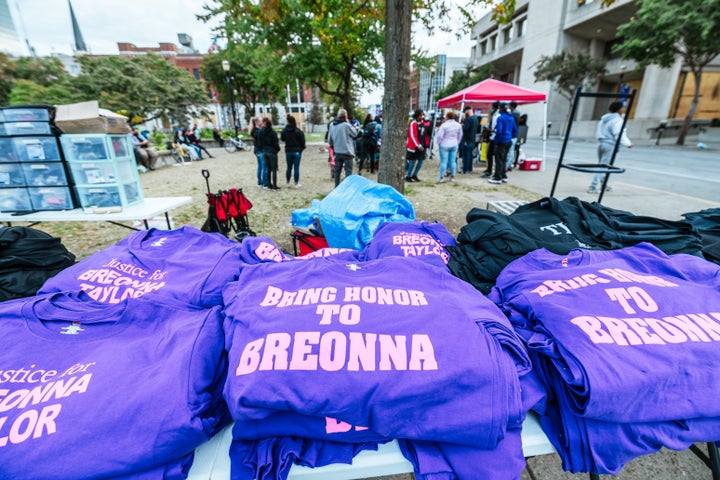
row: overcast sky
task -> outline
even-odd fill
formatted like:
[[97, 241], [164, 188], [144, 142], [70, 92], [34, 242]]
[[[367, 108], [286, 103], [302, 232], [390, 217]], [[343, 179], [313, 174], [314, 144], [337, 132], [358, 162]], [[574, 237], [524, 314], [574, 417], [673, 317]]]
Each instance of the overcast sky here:
[[[202, 6], [205, 2], [201, 0], [72, 0], [72, 5], [86, 44], [91, 53], [100, 54], [118, 53], [117, 42], [128, 42], [140, 46], [157, 46], [159, 42], [170, 42], [178, 45], [177, 33], [186, 33], [191, 36], [198, 51], [206, 52], [212, 43], [212, 27], [196, 19], [196, 15], [203, 13]], [[26, 36], [39, 55], [47, 55], [51, 53], [72, 53], [73, 41], [72, 28], [67, 0], [8, 0], [18, 33], [23, 41]]]
[[[91, 54], [118, 54], [117, 42], [127, 42], [146, 47], [157, 47], [159, 42], [169, 42], [178, 45], [177, 33], [186, 33], [192, 37], [195, 48], [200, 52], [206, 52], [212, 43], [212, 27], [215, 23], [208, 24], [196, 19], [196, 15], [203, 13], [204, 0], [71, 0], [84, 40]], [[67, 0], [7, 0], [21, 40], [28, 39], [38, 55], [48, 55], [52, 53], [73, 54], [73, 40], [72, 27]], [[468, 35], [459, 42], [450, 34], [439, 34], [432, 39], [418, 32], [415, 41], [431, 55], [442, 53], [455, 57], [470, 56], [470, 43]], [[379, 102], [380, 92], [363, 95], [363, 104]]]

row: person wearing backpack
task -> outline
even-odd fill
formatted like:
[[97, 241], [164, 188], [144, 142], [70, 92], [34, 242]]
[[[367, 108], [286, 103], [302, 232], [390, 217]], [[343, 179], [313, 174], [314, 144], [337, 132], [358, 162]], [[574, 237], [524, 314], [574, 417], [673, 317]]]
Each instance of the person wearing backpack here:
[[378, 124], [373, 119], [372, 115], [368, 114], [365, 119], [363, 125], [361, 140], [360, 157], [359, 161], [358, 174], [361, 174], [366, 157], [369, 160], [369, 170], [371, 174], [374, 173], [374, 157], [377, 149], [378, 131]]

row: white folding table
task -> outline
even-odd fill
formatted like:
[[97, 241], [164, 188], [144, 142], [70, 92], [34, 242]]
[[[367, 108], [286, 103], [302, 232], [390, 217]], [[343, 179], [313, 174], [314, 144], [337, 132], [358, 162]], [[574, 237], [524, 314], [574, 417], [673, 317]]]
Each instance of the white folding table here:
[[26, 222], [33, 224], [44, 222], [80, 222], [103, 221], [134, 230], [140, 229], [120, 223], [122, 221], [142, 221], [145, 229], [149, 229], [148, 220], [164, 214], [168, 229], [172, 228], [168, 212], [181, 206], [188, 204], [193, 200], [191, 196], [179, 196], [177, 197], [167, 197], [145, 198], [141, 203], [123, 208], [122, 211], [109, 213], [97, 213], [87, 212], [80, 208], [69, 210], [40, 211], [29, 213], [14, 213], [0, 212], [0, 222], [10, 225], [19, 222]]
[[[314, 468], [292, 465], [289, 475], [289, 480], [347, 480], [409, 473], [413, 472], [412, 465], [402, 454], [397, 442], [395, 440], [379, 446], [377, 451], [365, 450], [354, 457], [352, 464], [333, 464], [322, 467]], [[187, 480], [230, 480], [230, 468], [229, 449], [232, 438], [232, 426], [228, 426], [196, 450], [193, 464]], [[522, 437], [523, 453], [526, 458], [541, 455], [555, 453], [556, 451], [541, 428], [537, 417], [531, 412], [523, 424]]]

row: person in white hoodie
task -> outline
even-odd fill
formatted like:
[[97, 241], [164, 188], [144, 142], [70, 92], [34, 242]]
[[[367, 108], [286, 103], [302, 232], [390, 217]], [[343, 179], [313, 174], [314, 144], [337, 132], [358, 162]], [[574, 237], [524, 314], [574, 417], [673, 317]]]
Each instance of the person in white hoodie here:
[[[618, 137], [620, 137], [620, 144], [631, 149], [633, 145], [622, 126], [625, 109], [624, 102], [616, 101], [610, 104], [609, 109], [609, 113], [603, 115], [597, 127], [596, 136], [598, 140], [598, 156], [599, 164], [609, 165]], [[605, 177], [605, 173], [599, 173], [594, 175], [593, 179], [588, 189], [588, 193], [599, 193], [601, 187]], [[608, 185], [605, 190], [610, 191], [613, 189]]]
[[440, 173], [438, 183], [444, 182], [445, 174], [448, 169], [450, 170], [450, 182], [454, 181], [456, 171], [458, 148], [463, 136], [462, 125], [456, 121], [456, 114], [450, 110], [445, 116], [445, 120], [439, 128], [437, 133], [436, 142], [439, 147], [440, 165]]

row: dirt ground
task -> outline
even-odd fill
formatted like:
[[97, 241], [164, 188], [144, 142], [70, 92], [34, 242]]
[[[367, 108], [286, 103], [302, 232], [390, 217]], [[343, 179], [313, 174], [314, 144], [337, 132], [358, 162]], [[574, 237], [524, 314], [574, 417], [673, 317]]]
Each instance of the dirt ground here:
[[[170, 212], [175, 227], [189, 225], [200, 228], [207, 217], [206, 182], [201, 173], [202, 169], [208, 169], [210, 190], [214, 192], [230, 188], [241, 188], [253, 205], [248, 214], [250, 227], [259, 235], [269, 236], [286, 252], [293, 254], [291, 216], [293, 210], [310, 207], [313, 199], [323, 199], [334, 187], [327, 161], [327, 153], [322, 144], [309, 144], [303, 154], [300, 170], [300, 188], [288, 187], [285, 181], [285, 160], [283, 150], [279, 155], [280, 166], [278, 180], [279, 191], [265, 190], [256, 186], [256, 158], [250, 150], [228, 153], [221, 149], [209, 149], [215, 158], [183, 165], [173, 165], [172, 157], [162, 157], [156, 170], [140, 174], [144, 197], [192, 196], [192, 203]], [[439, 161], [436, 153], [433, 159], [427, 159], [419, 175], [421, 182], [406, 184], [404, 195], [413, 204], [417, 220], [440, 221], [455, 237], [465, 222], [465, 216], [472, 207], [485, 208], [488, 201], [513, 199], [536, 200], [536, 195], [508, 184], [499, 186], [489, 184], [479, 177], [483, 167], [479, 167], [470, 175], [456, 175], [456, 182], [436, 184], [439, 173]], [[129, 234], [131, 230], [104, 222], [47, 222], [34, 227], [61, 238], [63, 243], [79, 260], [120, 240]], [[377, 181], [377, 174], [361, 173], [367, 178]]]

